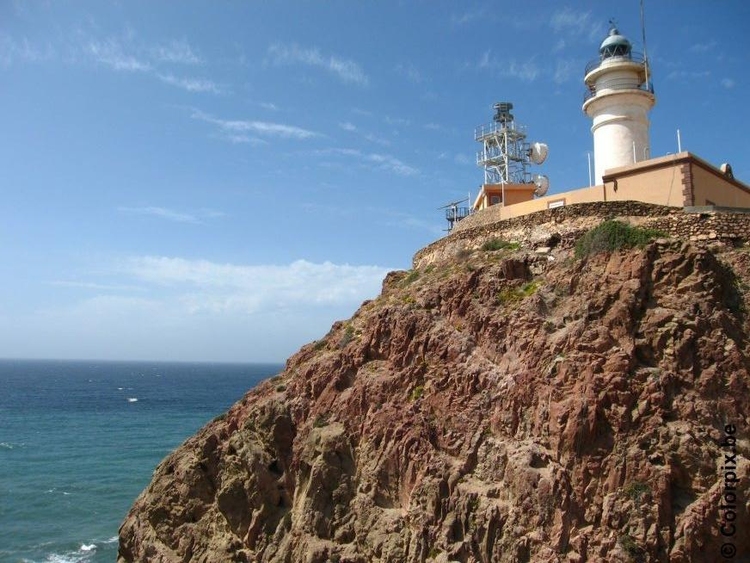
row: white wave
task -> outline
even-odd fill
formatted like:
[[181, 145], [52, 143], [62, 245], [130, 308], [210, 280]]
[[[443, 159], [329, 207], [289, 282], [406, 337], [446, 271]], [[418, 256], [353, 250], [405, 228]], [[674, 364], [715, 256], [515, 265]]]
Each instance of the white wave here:
[[14, 449], [15, 446], [12, 444], [5, 442], [0, 442], [0, 448], [5, 449], [11, 450]]
[[122, 387], [118, 387], [117, 389], [121, 391], [125, 388]]
[[138, 400], [139, 399], [135, 397], [131, 397], [127, 399], [128, 402], [133, 403], [137, 402]]
[[114, 536], [103, 542], [106, 544], [111, 544], [116, 543], [119, 541], [119, 537], [118, 536]]
[[81, 545], [78, 551], [64, 553], [62, 554], [56, 553], [48, 554], [43, 563], [89, 563], [97, 548], [97, 544], [91, 544], [81, 544]]

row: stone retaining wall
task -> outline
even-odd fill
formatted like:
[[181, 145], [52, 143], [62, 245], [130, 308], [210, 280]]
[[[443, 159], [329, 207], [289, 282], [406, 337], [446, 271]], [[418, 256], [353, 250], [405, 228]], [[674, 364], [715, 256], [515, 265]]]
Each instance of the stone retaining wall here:
[[[750, 213], [737, 213], [716, 210], [700, 213], [686, 213], [683, 209], [634, 201], [619, 201], [615, 202], [592, 202], [545, 210], [515, 218], [499, 221], [486, 221], [487, 215], [479, 221], [475, 219], [480, 213], [461, 222], [454, 232], [422, 249], [414, 256], [413, 263], [415, 268], [449, 259], [462, 252], [479, 249], [487, 241], [494, 238], [518, 242], [523, 246], [533, 248], [555, 244], [564, 247], [570, 247], [579, 236], [606, 219], [618, 219], [633, 224], [658, 229], [677, 238], [694, 241], [724, 240], [741, 241], [750, 239]], [[463, 224], [473, 218], [474, 224]]]

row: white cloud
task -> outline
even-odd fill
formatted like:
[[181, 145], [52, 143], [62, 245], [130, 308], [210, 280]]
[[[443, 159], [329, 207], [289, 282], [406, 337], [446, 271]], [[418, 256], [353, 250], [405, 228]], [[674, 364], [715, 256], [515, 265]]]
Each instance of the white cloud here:
[[239, 142], [252, 142], [256, 141], [244, 135], [248, 133], [253, 133], [261, 136], [287, 138], [302, 140], [320, 136], [320, 134], [306, 129], [291, 125], [260, 121], [250, 120], [227, 120], [214, 117], [199, 110], [193, 110], [191, 117], [217, 126], [221, 132], [237, 138]]
[[707, 78], [711, 75], [711, 71], [694, 71], [680, 70], [676, 70], [669, 73], [666, 77], [667, 80], [676, 80], [687, 81], [698, 80]]
[[295, 44], [286, 45], [274, 44], [268, 48], [268, 59], [271, 64], [277, 65], [300, 64], [323, 69], [333, 74], [344, 82], [356, 84], [362, 86], [368, 86], [369, 78], [356, 62], [335, 56], [325, 56], [316, 48], [304, 49]]
[[49, 44], [43, 48], [33, 45], [25, 37], [20, 40], [16, 40], [8, 34], [0, 33], [0, 66], [7, 67], [16, 62], [33, 63], [38, 63], [48, 61], [56, 58], [56, 53]]
[[411, 82], [415, 84], [423, 83], [424, 79], [424, 75], [411, 63], [402, 64], [404, 63], [396, 65], [395, 69], [397, 73], [406, 78]]
[[197, 224], [201, 223], [201, 220], [196, 216], [192, 214], [184, 213], [165, 208], [152, 206], [145, 207], [119, 207], [118, 211], [129, 214], [151, 216], [175, 222]]
[[120, 272], [145, 284], [165, 288], [177, 289], [178, 300], [191, 315], [200, 312], [218, 313], [233, 312], [251, 313], [263, 310], [300, 305], [325, 305], [354, 303], [375, 295], [383, 278], [388, 270], [378, 266], [364, 266], [338, 265], [330, 262], [314, 263], [301, 259], [287, 265], [248, 265], [220, 264], [208, 261], [156, 256], [145, 256], [128, 259], [119, 265]]
[[561, 84], [567, 82], [577, 74], [580, 70], [581, 66], [577, 61], [562, 59], [558, 59], [556, 63], [555, 73], [553, 78], [556, 84]]
[[165, 63], [192, 65], [202, 64], [203, 62], [200, 56], [195, 53], [186, 40], [180, 41], [173, 41], [167, 45], [158, 45], [150, 49], [151, 56], [154, 60]]
[[412, 176], [419, 173], [418, 169], [407, 164], [392, 155], [376, 153], [365, 153], [356, 149], [332, 148], [312, 151], [313, 154], [319, 156], [340, 156], [358, 160], [361, 164], [369, 167], [373, 166], [378, 169], [402, 176]]
[[603, 23], [598, 21], [594, 21], [590, 11], [575, 11], [569, 7], [565, 7], [552, 14], [549, 23], [550, 27], [557, 33], [565, 33], [572, 37], [582, 37], [589, 41], [593, 41], [604, 37], [605, 31]]
[[129, 292], [133, 291], [140, 292], [146, 291], [144, 287], [132, 285], [118, 284], [105, 284], [93, 282], [88, 282], [61, 280], [58, 280], [49, 282], [49, 285], [68, 288], [101, 291], [121, 292], [125, 291]]
[[451, 21], [452, 25], [457, 26], [462, 26], [485, 18], [486, 13], [484, 9], [478, 9], [480, 10], [468, 11], [461, 14], [453, 14], [451, 17]]
[[712, 40], [704, 43], [697, 43], [692, 45], [689, 49], [690, 52], [697, 53], [705, 53], [713, 50], [716, 48], [717, 44], [716, 40]]
[[722, 86], [728, 89], [732, 89], [735, 85], [735, 81], [733, 79], [729, 78], [723, 78], [721, 81]]
[[520, 62], [513, 59], [504, 58], [498, 59], [492, 55], [491, 50], [486, 50], [480, 57], [476, 64], [467, 66], [473, 66], [476, 70], [483, 71], [492, 71], [502, 77], [519, 79], [523, 81], [530, 82], [534, 81], [539, 76], [541, 72], [533, 57], [525, 61]]
[[164, 74], [158, 73], [157, 76], [160, 80], [168, 84], [176, 86], [190, 92], [208, 92], [218, 94], [223, 92], [222, 88], [212, 81], [204, 79], [186, 78], [175, 77], [173, 74]]
[[147, 72], [153, 70], [150, 63], [125, 52], [120, 42], [112, 38], [102, 42], [98, 41], [91, 41], [87, 46], [87, 52], [92, 56], [94, 60], [117, 71], [136, 72]]
[[353, 124], [350, 122], [342, 122], [344, 123], [339, 123], [339, 127], [344, 130], [349, 132], [353, 132], [357, 131], [357, 127]]

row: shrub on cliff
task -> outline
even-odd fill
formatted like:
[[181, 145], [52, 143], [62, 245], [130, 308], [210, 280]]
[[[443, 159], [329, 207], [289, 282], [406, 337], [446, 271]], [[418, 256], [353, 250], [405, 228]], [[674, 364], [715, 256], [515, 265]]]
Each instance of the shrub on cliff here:
[[575, 248], [575, 257], [582, 258], [594, 254], [613, 251], [626, 248], [641, 247], [654, 239], [666, 235], [658, 230], [632, 226], [618, 220], [606, 220], [580, 238], [577, 242]]

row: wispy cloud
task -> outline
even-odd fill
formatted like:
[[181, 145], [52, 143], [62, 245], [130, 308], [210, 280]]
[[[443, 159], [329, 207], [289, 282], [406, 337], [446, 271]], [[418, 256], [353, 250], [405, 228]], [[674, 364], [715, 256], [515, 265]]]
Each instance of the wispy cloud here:
[[351, 60], [332, 55], [325, 56], [316, 48], [303, 48], [295, 44], [286, 45], [274, 44], [268, 48], [267, 60], [270, 64], [277, 65], [301, 64], [322, 69], [334, 75], [344, 82], [366, 87], [369, 83], [369, 78], [357, 63]]
[[317, 156], [337, 156], [346, 157], [358, 161], [363, 165], [402, 176], [412, 176], [419, 173], [418, 169], [405, 163], [399, 159], [391, 155], [378, 153], [366, 153], [356, 149], [339, 148], [321, 149], [311, 152]]
[[175, 64], [194, 65], [202, 64], [203, 60], [193, 49], [186, 40], [173, 41], [166, 45], [158, 45], [149, 49], [152, 58], [158, 62]]
[[182, 223], [201, 224], [206, 220], [224, 217], [225, 213], [211, 209], [201, 209], [196, 212], [188, 213], [162, 207], [153, 206], [135, 207], [130, 207], [122, 206], [117, 208], [119, 212], [132, 215], [148, 216], [175, 222]]
[[486, 11], [483, 9], [479, 9], [477, 10], [469, 11], [459, 14], [453, 14], [450, 20], [452, 25], [457, 26], [463, 26], [482, 19], [486, 17]]
[[419, 84], [424, 81], [424, 77], [421, 71], [417, 67], [410, 63], [401, 63], [396, 65], [395, 69], [396, 73], [404, 77], [411, 82], [415, 84]]
[[567, 6], [554, 12], [551, 16], [549, 22], [550, 27], [557, 33], [563, 33], [573, 37], [579, 37], [584, 38], [588, 41], [592, 41], [603, 38], [605, 31], [604, 23], [594, 20], [590, 11], [576, 11]]
[[66, 45], [59, 57], [50, 44], [42, 49], [25, 39], [19, 41], [7, 34], [0, 33], [0, 65], [7, 66], [15, 62], [36, 63], [58, 58], [72, 64], [84, 62], [93, 63], [117, 72], [140, 73], [154, 77], [166, 84], [177, 87], [189, 92], [221, 94], [226, 89], [206, 78], [182, 77], [177, 75], [168, 68], [177, 65], [198, 65], [204, 62], [185, 39], [151, 47], [136, 41], [134, 32], [130, 31], [121, 36], [113, 36], [102, 39], [93, 37], [81, 31], [77, 36], [78, 42], [74, 45]]
[[705, 53], [713, 50], [716, 48], [717, 44], [716, 40], [712, 40], [707, 42], [693, 44], [689, 49], [690, 52], [697, 53]]
[[118, 292], [126, 291], [127, 292], [142, 292], [147, 290], [144, 287], [135, 285], [119, 284], [107, 284], [92, 282], [73, 281], [63, 280], [56, 280], [48, 283], [50, 285], [60, 287], [76, 289], [81, 289], [97, 291]]
[[152, 65], [148, 62], [126, 52], [120, 42], [112, 38], [105, 41], [90, 41], [87, 46], [87, 52], [96, 61], [116, 71], [139, 72], [147, 72], [152, 70]]
[[705, 79], [711, 76], [711, 72], [707, 70], [701, 71], [674, 70], [669, 73], [666, 77], [667, 80], [673, 80], [690, 81], [694, 80]]
[[562, 84], [568, 81], [579, 73], [582, 66], [578, 61], [563, 59], [557, 59], [553, 79], [556, 84]]
[[722, 86], [727, 89], [730, 89], [734, 87], [736, 83], [733, 79], [729, 78], [723, 78], [721, 81]]
[[223, 93], [224, 89], [211, 80], [193, 78], [177, 77], [171, 74], [167, 74], [157, 73], [157, 77], [162, 81], [168, 84], [176, 86], [190, 92], [208, 92], [218, 94]]
[[[251, 120], [230, 120], [217, 118], [211, 115], [198, 110], [193, 110], [191, 116], [194, 119], [206, 122], [214, 125], [224, 134], [229, 134], [242, 139], [245, 134], [250, 133], [266, 137], [272, 137], [302, 140], [320, 136], [320, 134], [313, 131], [292, 125], [261, 121]], [[249, 136], [247, 141], [238, 141], [241, 142], [252, 142]]]
[[509, 59], [505, 58], [499, 59], [493, 55], [491, 50], [485, 50], [475, 64], [471, 65], [475, 70], [495, 72], [499, 76], [507, 78], [515, 78], [527, 82], [532, 82], [540, 76], [541, 71], [533, 57], [528, 60], [519, 62], [514, 59]]
[[18, 40], [5, 33], [0, 33], [0, 66], [7, 67], [15, 63], [38, 63], [56, 59], [56, 53], [50, 44], [42, 47], [34, 45], [25, 37]]
[[252, 313], [264, 309], [294, 306], [299, 304], [316, 305], [325, 305], [355, 302], [376, 295], [380, 284], [388, 269], [376, 266], [337, 265], [330, 262], [314, 263], [304, 260], [298, 260], [286, 265], [250, 265], [222, 264], [204, 260], [192, 260], [176, 257], [151, 256], [129, 258], [118, 265], [119, 272], [144, 284], [160, 287], [177, 288], [180, 299], [190, 313], [241, 311]]
[[357, 131], [357, 127], [353, 124], [350, 122], [342, 122], [344, 123], [339, 123], [339, 127], [344, 130], [349, 132], [353, 132]]

